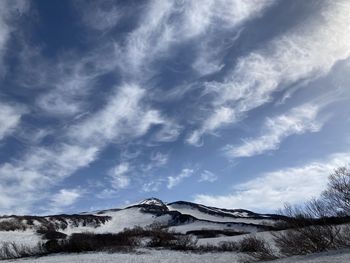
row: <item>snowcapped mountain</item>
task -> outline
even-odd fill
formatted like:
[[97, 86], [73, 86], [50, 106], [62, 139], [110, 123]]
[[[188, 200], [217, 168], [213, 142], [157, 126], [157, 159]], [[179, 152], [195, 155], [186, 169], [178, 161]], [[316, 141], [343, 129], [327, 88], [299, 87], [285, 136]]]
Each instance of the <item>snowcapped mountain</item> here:
[[144, 227], [156, 223], [168, 228], [178, 233], [202, 235], [204, 233], [214, 233], [222, 235], [235, 235], [245, 233], [252, 233], [273, 230], [276, 222], [284, 219], [280, 216], [265, 214], [258, 214], [247, 210], [237, 209], [230, 210], [206, 206], [189, 202], [179, 201], [166, 204], [162, 201], [156, 198], [150, 198], [122, 209], [111, 209], [98, 211], [90, 214], [86, 213], [82, 213], [77, 215], [59, 215], [39, 217], [37, 216], [6, 216], [0, 217], [0, 240], [5, 241], [15, 241], [12, 239], [20, 237], [22, 242], [29, 243], [40, 240], [40, 229], [53, 229], [66, 235], [82, 232], [107, 233], [114, 233], [122, 231], [125, 228], [132, 228], [136, 226]]
[[139, 205], [151, 205], [163, 207], [166, 207], [166, 204], [161, 200], [157, 198], [150, 198], [146, 199], [140, 202]]

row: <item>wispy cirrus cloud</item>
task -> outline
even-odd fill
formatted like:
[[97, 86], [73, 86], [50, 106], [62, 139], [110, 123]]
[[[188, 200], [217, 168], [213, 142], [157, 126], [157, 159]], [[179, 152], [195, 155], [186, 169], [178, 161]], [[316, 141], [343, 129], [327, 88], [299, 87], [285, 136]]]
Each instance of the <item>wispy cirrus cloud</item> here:
[[113, 45], [109, 44], [93, 47], [87, 54], [73, 55], [68, 52], [66, 54], [62, 54], [56, 58], [47, 58], [43, 56], [41, 48], [28, 44], [24, 39], [22, 42], [22, 49], [19, 55], [20, 63], [18, 67], [18, 72], [19, 76], [16, 82], [23, 87], [40, 92], [35, 98], [36, 106], [41, 110], [43, 115], [47, 115], [51, 117], [64, 117], [75, 116], [87, 111], [89, 103], [87, 100], [89, 94], [94, 91], [97, 85], [97, 80], [102, 76], [113, 70], [117, 66], [117, 62], [109, 58], [115, 51]]
[[[220, 127], [225, 124], [229, 124], [236, 120], [235, 112], [232, 108], [224, 106], [217, 107], [219, 108], [214, 109], [212, 115], [209, 116], [203, 123], [203, 127], [205, 127], [205, 130], [210, 131], [213, 133], [218, 127]], [[199, 146], [200, 146], [204, 143], [201, 140], [202, 135], [204, 130], [196, 130], [190, 134], [186, 139], [186, 142], [192, 145]]]
[[229, 145], [225, 147], [226, 155], [231, 158], [244, 157], [249, 157], [261, 154], [267, 151], [278, 149], [283, 139], [287, 138], [288, 136], [302, 134], [308, 132], [316, 132], [320, 130], [323, 122], [316, 120], [319, 109], [318, 105], [306, 104], [294, 108], [285, 114], [280, 115], [266, 120], [263, 128], [262, 135], [256, 138], [247, 138], [243, 139], [243, 144], [235, 146]]
[[169, 176], [168, 178], [168, 182], [167, 187], [168, 189], [172, 189], [173, 188], [179, 184], [185, 179], [192, 176], [195, 171], [194, 170], [194, 169], [185, 168], [176, 176]]
[[194, 130], [188, 137], [187, 142], [194, 145], [199, 143], [202, 135], [214, 132], [223, 126], [236, 122], [248, 112], [271, 101], [274, 92], [285, 89], [289, 85], [299, 80], [327, 74], [338, 61], [346, 59], [350, 54], [350, 34], [348, 28], [350, 20], [348, 14], [350, 7], [348, 1], [341, 1], [333, 4], [329, 3], [324, 5], [322, 10], [305, 22], [270, 41], [265, 47], [239, 59], [237, 64], [222, 82], [213, 81], [205, 83], [205, 93], [213, 94], [212, 108], [198, 129]]
[[131, 169], [129, 163], [123, 163], [119, 164], [111, 170], [109, 174], [111, 178], [111, 183], [113, 188], [119, 190], [119, 189], [123, 189], [129, 186], [131, 181], [128, 175], [131, 171]]
[[162, 166], [166, 165], [169, 159], [169, 154], [167, 154], [159, 152], [152, 152], [150, 156], [150, 159], [148, 163], [147, 164], [143, 164], [140, 166], [142, 171], [146, 171], [146, 172], [156, 168], [162, 167]]
[[73, 205], [78, 199], [82, 197], [83, 193], [82, 189], [74, 188], [72, 189], [61, 189], [51, 197], [51, 206], [47, 212], [47, 213], [52, 214], [61, 212], [68, 207]]
[[[245, 21], [256, 17], [265, 9], [276, 2], [272, 0], [262, 1], [235, 1], [223, 0], [218, 1], [206, 0], [199, 3], [192, 1], [176, 1], [172, 2], [155, 0], [145, 7], [144, 15], [140, 20], [139, 25], [130, 35], [126, 41], [126, 45], [120, 46], [122, 56], [124, 55], [123, 67], [129, 72], [136, 73], [142, 77], [147, 71], [146, 75], [153, 72], [150, 67], [152, 63], [169, 55], [168, 50], [180, 44], [183, 44], [212, 30], [217, 25], [230, 28], [240, 25]], [[199, 61], [195, 64], [197, 68], [203, 62]], [[198, 51], [202, 50], [199, 45]]]
[[18, 22], [18, 18], [29, 9], [30, 2], [26, 1], [14, 0], [12, 1], [8, 0], [4, 0], [6, 1], [1, 1], [0, 6], [0, 73], [3, 74], [5, 69], [3, 62], [3, 57], [6, 52], [7, 44], [11, 36], [11, 33], [16, 30], [16, 22]]
[[85, 24], [90, 28], [104, 33], [114, 28], [118, 23], [123, 16], [123, 11], [126, 12], [118, 2], [109, 0], [104, 0], [100, 1], [73, 1], [72, 3], [75, 9], [80, 15], [83, 22]]
[[0, 102], [0, 113], [1, 111], [0, 118], [0, 140], [1, 140], [6, 136], [10, 134], [15, 131], [16, 127], [20, 124], [21, 118], [25, 111], [24, 107], [23, 107], [16, 105], [11, 105]]
[[145, 90], [133, 84], [126, 84], [118, 88], [116, 94], [112, 95], [105, 106], [94, 114], [84, 119], [76, 125], [74, 125], [68, 130], [69, 137], [85, 145], [94, 144], [104, 144], [111, 141], [123, 141], [124, 138], [137, 137], [146, 133], [151, 125], [157, 124], [162, 125], [165, 121], [159, 111], [149, 108], [143, 101], [145, 94]]
[[[270, 16], [262, 17], [266, 11], [284, 11], [284, 3], [277, 0], [240, 0], [164, 1], [158, 0], [135, 3], [102, 0], [98, 1], [75, 1], [56, 11], [59, 16], [65, 17], [72, 26], [63, 30], [50, 21], [50, 10], [45, 4], [35, 3], [29, 21], [19, 34], [15, 34], [17, 25], [9, 18], [17, 7], [10, 1], [1, 2], [0, 35], [0, 51], [13, 71], [0, 80], [2, 87], [0, 109], [0, 134], [1, 146], [11, 149], [12, 155], [0, 154], [0, 213], [8, 213], [32, 211], [46, 200], [61, 200], [66, 206], [59, 207], [58, 203], [51, 209], [67, 209], [84, 196], [85, 187], [98, 198], [109, 199], [123, 196], [137, 188], [139, 195], [159, 191], [162, 186], [173, 189], [184, 181], [213, 182], [225, 176], [212, 167], [212, 160], [205, 165], [206, 169], [194, 177], [195, 169], [185, 168], [175, 174], [171, 171], [175, 167], [186, 167], [183, 162], [190, 160], [202, 167], [203, 149], [213, 151], [229, 140], [231, 135], [202, 148], [193, 148], [178, 141], [184, 138], [191, 145], [204, 145], [203, 134], [219, 135], [222, 127], [227, 126], [224, 136], [230, 132], [242, 138], [246, 136], [232, 125], [252, 113], [254, 121], [261, 117], [253, 109], [273, 101], [275, 96], [287, 94], [280, 102], [287, 104], [291, 101], [285, 98], [296, 95], [288, 88], [299, 81], [323, 76], [340, 60], [348, 56], [348, 2], [320, 3], [321, 8], [302, 21], [291, 9], [291, 21], [270, 27]], [[295, 134], [317, 131], [321, 126], [319, 105], [305, 104], [301, 110], [296, 109], [267, 119], [260, 134], [253, 138], [246, 138], [242, 144], [233, 145], [227, 153], [230, 157], [250, 156], [277, 149], [284, 139]], [[90, 180], [96, 184], [89, 183], [80, 178], [81, 186], [70, 185], [70, 177], [85, 169], [90, 173], [89, 166], [93, 166]], [[215, 167], [225, 166], [227, 159], [217, 156]], [[105, 175], [93, 175], [95, 166], [107, 171]], [[41, 34], [46, 30], [62, 33], [62, 37]], [[289, 105], [274, 104], [274, 109], [267, 108], [264, 114]], [[8, 43], [15, 39], [14, 48], [7, 54]], [[253, 20], [261, 17], [261, 24], [255, 30]], [[304, 4], [296, 3], [296, 8], [302, 8]], [[3, 11], [11, 4], [11, 12]], [[272, 20], [286, 22], [277, 17]], [[66, 17], [66, 11], [74, 15]], [[305, 97], [303, 103], [311, 100]], [[244, 125], [250, 125], [249, 118]], [[62, 190], [56, 190], [59, 184]]]
[[75, 145], [62, 144], [55, 147], [33, 147], [20, 158], [0, 164], [1, 191], [0, 200], [2, 213], [6, 213], [9, 211], [16, 211], [19, 213], [27, 213], [31, 208], [34, 203], [50, 196], [50, 188], [79, 169], [87, 166], [96, 158], [98, 149], [93, 147], [89, 148], [81, 147]]
[[200, 177], [199, 182], [211, 182], [211, 183], [216, 181], [218, 180], [218, 176], [212, 172], [207, 170], [205, 170], [201, 173]]
[[[101, 110], [92, 115], [78, 120], [78, 123], [73, 124], [64, 131], [59, 141], [53, 146], [38, 146], [32, 147], [20, 159], [5, 163], [0, 165], [0, 174], [4, 188], [1, 197], [4, 200], [9, 200], [3, 208], [5, 212], [15, 206], [19, 207], [18, 200], [27, 196], [27, 202], [22, 202], [23, 207], [22, 210], [29, 209], [30, 205], [44, 197], [44, 194], [38, 190], [44, 191], [49, 186], [53, 186], [61, 180], [68, 177], [81, 168], [86, 167], [97, 159], [99, 154], [108, 143], [125, 141], [142, 136], [146, 133], [153, 124], [162, 124], [163, 120], [158, 112], [141, 103], [145, 93], [138, 86], [128, 85], [119, 88], [120, 89]], [[121, 187], [126, 187], [129, 183], [128, 178], [120, 174], [116, 176], [115, 185]], [[13, 189], [10, 185], [14, 185]]]
[[324, 159], [307, 163], [303, 166], [286, 168], [270, 172], [264, 173], [259, 177], [233, 187], [232, 193], [219, 195], [199, 194], [194, 197], [194, 201], [199, 203], [217, 207], [238, 208], [243, 208], [252, 209], [256, 211], [263, 209], [273, 211], [282, 207], [284, 203], [298, 204], [318, 195], [323, 191], [326, 186], [328, 176], [335, 169], [341, 166], [347, 165], [350, 161], [350, 153], [339, 153], [331, 155]]
[[160, 188], [162, 184], [162, 181], [160, 180], [153, 180], [155, 181], [151, 181], [143, 184], [142, 187], [142, 191], [146, 193], [155, 192], [159, 191]]

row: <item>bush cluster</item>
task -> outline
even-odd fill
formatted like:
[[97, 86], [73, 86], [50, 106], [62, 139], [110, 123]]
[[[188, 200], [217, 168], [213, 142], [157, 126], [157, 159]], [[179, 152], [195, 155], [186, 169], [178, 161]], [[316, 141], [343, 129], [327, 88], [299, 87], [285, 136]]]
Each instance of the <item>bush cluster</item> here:
[[0, 221], [0, 231], [22, 231], [26, 230], [27, 225], [22, 222], [15, 219], [11, 219], [9, 220], [4, 220]]

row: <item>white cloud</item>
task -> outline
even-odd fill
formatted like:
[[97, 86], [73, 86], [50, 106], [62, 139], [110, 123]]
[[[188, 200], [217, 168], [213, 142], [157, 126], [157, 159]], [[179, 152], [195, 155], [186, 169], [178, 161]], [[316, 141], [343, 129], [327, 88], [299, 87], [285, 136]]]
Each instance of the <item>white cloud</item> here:
[[[7, 209], [14, 209], [19, 206], [18, 201], [28, 195], [27, 202], [22, 203], [23, 209], [28, 208], [35, 202], [45, 197], [44, 193], [53, 185], [96, 160], [100, 151], [109, 143], [114, 141], [126, 141], [144, 135], [153, 124], [162, 124], [163, 121], [158, 112], [147, 107], [141, 101], [144, 95], [144, 91], [136, 86], [128, 85], [120, 87], [120, 91], [110, 98], [106, 105], [99, 111], [92, 115], [88, 115], [81, 119], [75, 124], [69, 127], [62, 133], [58, 142], [50, 147], [33, 147], [19, 159], [0, 165], [0, 171], [1, 185], [5, 190], [0, 197], [4, 200], [14, 200], [8, 203]], [[119, 188], [126, 188], [129, 184], [131, 180], [117, 169], [114, 174], [113, 186]], [[7, 173], [10, 177], [4, 178]], [[17, 187], [9, 187], [10, 184]]]
[[112, 199], [117, 197], [118, 195], [118, 190], [114, 189], [103, 189], [103, 190], [96, 194], [95, 195], [97, 198], [102, 199]]
[[349, 1], [341, 1], [334, 3], [325, 3], [321, 11], [317, 14], [308, 18], [307, 21], [270, 41], [265, 47], [239, 59], [238, 63], [230, 74], [226, 76], [223, 82], [207, 82], [205, 93], [210, 93], [215, 96], [212, 105], [214, 113], [209, 113], [208, 118], [204, 120], [200, 128], [194, 131], [192, 135], [193, 139], [187, 141], [192, 144], [197, 144], [203, 134], [211, 133], [229, 122], [227, 118], [224, 118], [214, 110], [224, 107], [231, 108], [232, 114], [237, 118], [232, 118], [231, 123], [235, 122], [247, 112], [271, 101], [273, 93], [286, 88], [290, 84], [299, 80], [327, 74], [337, 61], [346, 59], [350, 54], [350, 31], [348, 30], [350, 5]]
[[284, 203], [298, 204], [318, 195], [325, 189], [327, 183], [327, 179], [329, 175], [335, 168], [350, 164], [350, 153], [334, 154], [325, 159], [308, 163], [303, 166], [288, 168], [262, 174], [261, 176], [244, 183], [234, 186], [234, 192], [226, 195], [215, 195], [199, 194], [194, 197], [195, 202], [217, 207], [236, 208], [242, 208], [263, 211], [273, 211], [282, 207]]
[[[97, 78], [113, 70], [117, 66], [117, 62], [110, 58], [114, 51], [114, 47], [109, 44], [97, 47], [89, 52], [86, 56], [82, 57], [62, 55], [57, 61], [50, 61], [43, 58], [39, 52], [34, 52], [29, 48], [30, 50], [22, 54], [22, 66], [27, 67], [34, 62], [38, 65], [31, 69], [23, 68], [24, 76], [31, 75], [28, 82], [28, 77], [23, 80], [21, 84], [36, 88], [40, 87], [44, 87], [49, 91], [40, 95], [36, 100], [37, 105], [47, 114], [54, 116], [70, 116], [80, 114], [86, 110], [86, 103], [83, 99], [95, 88]], [[38, 78], [42, 82], [37, 82]]]
[[202, 36], [213, 28], [214, 23], [224, 27], [235, 27], [251, 17], [254, 17], [265, 8], [276, 2], [271, 0], [263, 1], [233, 1], [223, 0], [221, 1], [207, 0], [199, 2], [193, 1], [165, 1], [155, 0], [150, 3], [145, 10], [145, 14], [140, 21], [139, 27], [131, 33], [127, 40], [127, 45], [121, 48], [122, 50], [121, 55], [125, 54], [123, 65], [127, 65], [126, 70], [133, 73], [137, 72], [141, 74], [140, 68], [150, 73], [150, 64], [159, 58], [166, 56], [166, 51], [175, 45], [183, 43], [196, 37]]
[[121, 163], [112, 169], [109, 174], [111, 178], [111, 183], [113, 188], [116, 189], [123, 189], [127, 188], [130, 184], [131, 181], [127, 174], [129, 173], [131, 169], [129, 164], [127, 163]]
[[23, 108], [16, 106], [11, 106], [0, 102], [0, 113], [1, 111], [0, 118], [0, 140], [1, 140], [6, 136], [12, 133], [16, 128], [19, 124], [22, 116], [25, 112]]
[[183, 129], [184, 128], [175, 122], [177, 121], [169, 120], [165, 120], [164, 124], [163, 125], [159, 131], [155, 133], [152, 139], [156, 142], [172, 142], [177, 140]]
[[158, 180], [159, 181], [154, 181], [148, 182], [143, 184], [142, 189], [142, 191], [147, 193], [152, 192], [157, 192], [159, 189], [162, 183], [162, 182]]
[[58, 193], [54, 194], [51, 200], [53, 202], [53, 206], [56, 207], [63, 207], [70, 206], [73, 204], [81, 197], [81, 193], [79, 189], [61, 189]]
[[153, 152], [150, 157], [151, 161], [153, 161], [158, 165], [156, 166], [161, 166], [166, 164], [168, 160], [169, 155], [168, 154], [164, 154], [160, 152]]
[[141, 168], [141, 170], [149, 171], [150, 170], [164, 166], [168, 161], [169, 157], [169, 154], [165, 154], [160, 152], [152, 152], [150, 158], [150, 163], [146, 165], [142, 165]]
[[60, 118], [78, 115], [87, 111], [89, 105], [86, 99], [91, 92], [99, 88], [98, 78], [116, 69], [118, 65], [118, 60], [113, 58], [115, 51], [115, 47], [113, 42], [107, 41], [98, 45], [94, 45], [86, 52], [81, 55], [70, 51], [60, 52], [58, 56], [50, 57], [44, 56], [42, 48], [35, 46], [24, 38], [19, 41], [20, 49], [17, 55], [19, 61], [16, 65], [16, 69], [18, 77], [14, 80], [22, 87], [25, 88], [34, 89], [41, 92], [34, 95], [36, 105], [41, 110], [40, 114]]
[[91, 162], [95, 160], [97, 156], [99, 148], [91, 146], [92, 147], [84, 147], [77, 145], [63, 143], [52, 148], [38, 147], [34, 148], [25, 156], [24, 160], [20, 161], [19, 164], [29, 170], [34, 169], [44, 174], [49, 175], [53, 179], [63, 178], [67, 176], [81, 168], [88, 166]]
[[[243, 29], [244, 22], [254, 19], [262, 15], [266, 9], [274, 4], [276, 1], [228, 1], [216, 1], [213, 7], [211, 7], [214, 17], [215, 27], [213, 21], [212, 21], [210, 29], [206, 34], [205, 38], [198, 43], [200, 43], [197, 52], [197, 57], [191, 66], [201, 75], [205, 75], [214, 73], [220, 71], [225, 65], [222, 60], [225, 55], [225, 51], [234, 45], [237, 39], [238, 40]], [[232, 37], [232, 30], [236, 31]]]
[[15, 26], [14, 21], [19, 18], [21, 14], [25, 13], [29, 7], [29, 2], [27, 1], [16, 0], [8, 1], [10, 0], [0, 1], [0, 65], [1, 75], [4, 69], [3, 60], [3, 56], [6, 50], [8, 41], [11, 37], [11, 33], [16, 30]]
[[50, 206], [46, 207], [45, 214], [55, 214], [60, 213], [66, 209], [66, 208], [71, 206], [74, 204], [83, 196], [84, 192], [80, 189], [78, 188], [74, 188], [76, 189], [61, 189], [56, 193], [51, 196], [50, 201], [51, 199]]
[[195, 170], [186, 168], [184, 169], [183, 169], [179, 175], [175, 176], [170, 176], [168, 177], [168, 181], [167, 188], [170, 189], [174, 188], [176, 186], [181, 183], [184, 179], [192, 176]]
[[243, 144], [236, 146], [227, 146], [225, 151], [226, 151], [227, 156], [234, 158], [239, 157], [248, 157], [264, 153], [266, 151], [278, 149], [283, 139], [294, 134], [302, 134], [308, 132], [316, 132], [320, 130], [322, 126], [322, 123], [316, 120], [319, 109], [318, 105], [306, 104], [301, 106], [294, 108], [285, 114], [280, 115], [273, 118], [268, 118], [265, 123], [263, 133], [260, 137], [243, 139]]
[[[23, 214], [28, 212], [32, 203], [38, 200], [38, 193], [35, 192], [39, 189], [43, 189], [50, 183], [50, 179], [44, 175], [34, 169], [28, 169], [17, 164], [13, 164], [5, 163], [0, 166], [0, 178], [1, 182], [0, 187], [0, 213], [4, 214], [15, 213], [19, 213]], [[45, 193], [40, 193], [40, 198], [45, 198]]]
[[200, 177], [199, 182], [213, 182], [217, 181], [218, 177], [217, 175], [207, 170], [205, 170], [201, 173]]
[[81, 15], [83, 22], [92, 29], [100, 31], [105, 32], [111, 29], [116, 26], [122, 17], [123, 11], [120, 5], [118, 7], [118, 3], [114, 1], [93, 1], [89, 2], [83, 1], [75, 1], [73, 3], [76, 9]]
[[135, 85], [124, 85], [119, 88], [117, 93], [113, 95], [102, 109], [82, 122], [72, 126], [69, 132], [71, 137], [83, 144], [102, 144], [114, 140], [121, 141], [126, 138], [137, 137], [145, 134], [153, 124], [162, 124], [164, 121], [157, 110], [149, 109], [142, 102], [146, 91]]
[[97, 157], [97, 148], [84, 148], [74, 145], [63, 144], [56, 147], [49, 148], [41, 147], [34, 147], [19, 160], [15, 160], [0, 165], [0, 177], [1, 181], [0, 188], [0, 201], [1, 207], [0, 212], [17, 211], [24, 213], [30, 209], [32, 204], [47, 197], [50, 187], [75, 172], [79, 169], [87, 166]]
[[232, 123], [236, 118], [235, 113], [233, 109], [228, 107], [220, 107], [216, 109], [215, 109], [213, 114], [211, 115], [204, 121], [202, 129], [192, 132], [186, 139], [187, 143], [198, 146], [201, 146], [201, 141], [200, 143], [201, 135], [205, 132], [209, 131], [213, 132], [214, 131], [222, 125]]

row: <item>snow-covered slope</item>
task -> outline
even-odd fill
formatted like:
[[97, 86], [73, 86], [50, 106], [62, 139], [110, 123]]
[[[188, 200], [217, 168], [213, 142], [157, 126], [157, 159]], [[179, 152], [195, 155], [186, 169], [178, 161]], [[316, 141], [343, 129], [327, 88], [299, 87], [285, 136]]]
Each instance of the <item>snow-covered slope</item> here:
[[[166, 204], [160, 200], [155, 198], [152, 198], [141, 201], [140, 203], [121, 209], [114, 209], [98, 211], [91, 214], [85, 213], [77, 215], [58, 215], [42, 217], [28, 216], [12, 216], [0, 218], [0, 241], [13, 241], [25, 244], [33, 244], [41, 240], [41, 236], [36, 232], [40, 229], [49, 227], [68, 235], [81, 232], [108, 233], [116, 233], [121, 231], [125, 228], [132, 228], [136, 226], [144, 227], [156, 223], [180, 233], [186, 233], [196, 231], [220, 231], [229, 235], [243, 233], [252, 233], [269, 230], [273, 229], [273, 224], [281, 219], [273, 215], [264, 215], [258, 214], [245, 210], [230, 210], [211, 207], [182, 201]], [[10, 226], [14, 226], [15, 232]]]
[[257, 214], [247, 210], [238, 209], [234, 210], [230, 210], [211, 207], [206, 206], [182, 201], [177, 201], [179, 202], [169, 203], [167, 206], [170, 211], [177, 211], [183, 214], [187, 214], [192, 216], [198, 219], [206, 220], [216, 222], [226, 222], [245, 223], [249, 224], [270, 225], [274, 225], [279, 218], [273, 215], [267, 215]]

